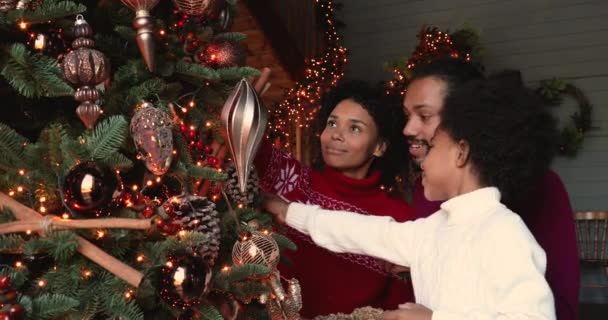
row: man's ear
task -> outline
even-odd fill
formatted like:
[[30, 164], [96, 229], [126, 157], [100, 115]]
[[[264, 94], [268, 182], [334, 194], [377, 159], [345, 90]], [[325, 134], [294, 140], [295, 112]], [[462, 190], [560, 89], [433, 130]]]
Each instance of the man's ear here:
[[376, 146], [376, 148], [373, 154], [376, 157], [382, 157], [386, 151], [388, 147], [388, 142], [384, 141], [380, 141]]
[[468, 162], [470, 154], [470, 146], [468, 142], [464, 140], [460, 140], [457, 144], [457, 148], [458, 154], [456, 162], [457, 167], [464, 167]]

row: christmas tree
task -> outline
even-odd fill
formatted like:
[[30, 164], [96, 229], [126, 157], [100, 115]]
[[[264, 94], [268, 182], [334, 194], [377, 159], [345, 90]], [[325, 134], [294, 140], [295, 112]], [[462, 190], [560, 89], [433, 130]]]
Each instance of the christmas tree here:
[[[244, 35], [228, 31], [235, 13], [235, 1], [219, 0], [186, 1], [130, 0], [115, 1], [0, 0], [0, 92], [5, 108], [0, 119], [0, 309], [1, 319], [148, 319], [297, 318], [298, 304], [298, 283], [292, 280], [284, 291], [276, 269], [279, 248], [294, 248], [290, 240], [271, 232], [270, 217], [258, 211], [255, 179], [244, 192], [235, 176], [222, 173], [227, 151], [219, 114], [231, 91], [241, 79], [259, 76], [259, 71], [245, 66]], [[239, 83], [239, 90], [254, 90], [247, 84]], [[239, 104], [234, 93], [232, 102]]]

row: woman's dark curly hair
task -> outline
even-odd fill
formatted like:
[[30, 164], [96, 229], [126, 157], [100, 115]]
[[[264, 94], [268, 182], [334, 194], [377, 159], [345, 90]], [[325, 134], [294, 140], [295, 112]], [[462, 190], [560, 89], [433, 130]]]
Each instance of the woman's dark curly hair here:
[[517, 205], [532, 187], [536, 185], [546, 173], [555, 155], [557, 140], [556, 122], [538, 95], [527, 89], [519, 82], [507, 77], [502, 76], [483, 80], [474, 80], [447, 95], [441, 116], [442, 120], [440, 126], [456, 141], [465, 140], [470, 146], [469, 160], [474, 167], [482, 185], [498, 187], [502, 195], [502, 202], [511, 208]]
[[[398, 190], [403, 190], [403, 186], [399, 185], [398, 181], [404, 181], [403, 177], [407, 177], [410, 159], [407, 150], [407, 141], [402, 132], [405, 122], [404, 114], [401, 108], [400, 97], [386, 95], [380, 87], [374, 87], [362, 81], [348, 81], [340, 83], [323, 97], [320, 109], [315, 120], [314, 129], [318, 138], [325, 127], [329, 116], [339, 102], [347, 99], [351, 99], [361, 105], [372, 117], [378, 130], [379, 138], [387, 144], [387, 148], [383, 156], [378, 158], [373, 161], [370, 171], [377, 170], [381, 171], [381, 183], [389, 189]], [[325, 165], [320, 150], [320, 140], [315, 138], [315, 154], [312, 165], [318, 169], [322, 169]]]

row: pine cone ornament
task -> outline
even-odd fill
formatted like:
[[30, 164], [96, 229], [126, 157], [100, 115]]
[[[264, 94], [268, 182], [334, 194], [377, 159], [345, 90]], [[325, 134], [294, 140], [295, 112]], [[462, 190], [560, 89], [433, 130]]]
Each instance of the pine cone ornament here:
[[212, 201], [207, 200], [207, 198], [193, 195], [183, 195], [170, 198], [168, 201], [174, 218], [174, 224], [180, 224], [183, 230], [202, 232], [208, 238], [205, 242], [198, 245], [196, 251], [212, 266], [219, 254], [221, 233], [220, 226], [220, 218], [219, 214], [216, 210], [215, 205]]
[[231, 202], [236, 203], [234, 204], [250, 207], [259, 193], [259, 179], [257, 174], [254, 169], [250, 170], [248, 181], [247, 179], [246, 193], [240, 193], [237, 173], [233, 162], [230, 162], [225, 169], [225, 173], [229, 176], [225, 182], [225, 191]]

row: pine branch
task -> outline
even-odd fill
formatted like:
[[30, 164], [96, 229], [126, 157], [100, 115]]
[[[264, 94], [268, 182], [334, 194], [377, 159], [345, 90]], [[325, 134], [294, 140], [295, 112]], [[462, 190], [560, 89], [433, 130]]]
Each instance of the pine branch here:
[[15, 44], [10, 47], [9, 58], [4, 67], [0, 73], [14, 89], [27, 98], [40, 97], [51, 97], [68, 96], [74, 93], [73, 89], [64, 81], [60, 71], [57, 67], [57, 60], [41, 55], [31, 55], [23, 44]]
[[84, 13], [87, 9], [85, 5], [69, 1], [45, 0], [40, 7], [35, 10], [16, 10], [9, 12], [8, 19], [16, 22], [22, 20], [26, 21], [29, 23], [41, 23], [66, 17], [73, 16], [77, 14]]
[[225, 173], [221, 173], [214, 169], [207, 167], [201, 167], [194, 165], [190, 165], [187, 170], [189, 177], [194, 178], [199, 178], [207, 180], [218, 181], [226, 180], [227, 176]]
[[243, 78], [256, 77], [260, 75], [260, 71], [254, 68], [248, 67], [232, 67], [228, 68], [221, 68], [216, 70], [219, 76], [219, 78], [225, 81], [228, 80], [239, 80]]
[[196, 64], [178, 61], [175, 67], [175, 75], [179, 78], [185, 81], [194, 85], [200, 86], [207, 81], [211, 80], [215, 80], [219, 79], [219, 74], [215, 70]]
[[102, 160], [103, 163], [109, 166], [114, 169], [119, 170], [123, 170], [132, 168], [134, 164], [133, 163], [129, 158], [120, 153], [117, 152], [112, 154], [108, 157]]
[[169, 84], [164, 80], [160, 78], [153, 78], [145, 81], [139, 85], [135, 86], [130, 89], [126, 99], [126, 104], [130, 106], [134, 106], [140, 102], [141, 100], [145, 100], [151, 97], [155, 99], [158, 96], [166, 95], [168, 93], [173, 94], [182, 90], [181, 85], [174, 83]]
[[225, 33], [220, 33], [212, 37], [216, 40], [227, 40], [231, 42], [239, 42], [244, 40], [248, 37], [243, 33], [237, 32], [223, 32]]
[[133, 27], [120, 25], [115, 27], [114, 30], [120, 37], [124, 39], [129, 41], [133, 41], [134, 38], [135, 40], [136, 32], [131, 28]]
[[6, 168], [12, 168], [16, 165], [22, 164], [24, 161], [23, 157], [24, 149], [24, 145], [29, 143], [27, 139], [19, 134], [11, 128], [4, 124], [0, 122], [0, 165]]
[[0, 235], [0, 251], [21, 251], [25, 243], [25, 242], [22, 237], [16, 234], [10, 234], [6, 235]]
[[224, 319], [217, 309], [211, 305], [206, 305], [202, 306], [198, 306], [194, 308], [200, 313], [200, 317], [203, 319], [210, 320], [222, 320]]
[[86, 133], [85, 138], [90, 155], [94, 159], [101, 160], [110, 158], [113, 154], [117, 152], [127, 136], [128, 132], [128, 124], [126, 120], [123, 116], [112, 116], [97, 124], [92, 133]]
[[16, 221], [16, 220], [10, 209], [7, 207], [2, 207], [0, 211], [0, 223], [4, 223], [9, 222]]
[[273, 238], [277, 243], [280, 249], [288, 249], [293, 251], [297, 250], [297, 248], [296, 244], [286, 237], [280, 234], [276, 233], [272, 233]]
[[64, 316], [77, 311], [76, 307], [77, 307], [79, 303], [76, 299], [60, 294], [43, 294], [33, 299], [33, 308], [31, 318], [36, 319], [53, 319]]
[[19, 288], [25, 284], [29, 277], [29, 271], [25, 268], [17, 268], [1, 266], [0, 269], [0, 276], [8, 276], [11, 280], [14, 288]]
[[102, 298], [102, 304], [104, 308], [104, 312], [113, 317], [126, 320], [144, 320], [143, 313], [137, 306], [134, 301], [126, 302], [122, 293], [117, 294], [103, 295]]
[[235, 283], [232, 287], [231, 291], [237, 296], [244, 300], [247, 300], [258, 297], [263, 294], [267, 294], [270, 293], [270, 289], [266, 286], [258, 282], [254, 281], [243, 282]]
[[257, 264], [245, 264], [243, 265], [239, 265], [232, 267], [228, 274], [225, 276], [229, 282], [243, 281], [253, 276], [257, 277], [268, 276], [271, 272], [269, 268], [263, 265]]
[[90, 157], [89, 153], [85, 146], [71, 139], [66, 139], [61, 142], [60, 148], [63, 160], [61, 168], [61, 172], [66, 172], [80, 160], [85, 159]]
[[35, 237], [26, 242], [24, 249], [24, 253], [28, 254], [32, 254], [44, 252], [50, 254], [57, 262], [67, 261], [76, 253], [79, 246], [74, 233], [69, 231], [61, 231], [57, 232], [53, 232], [47, 233], [46, 237]]

